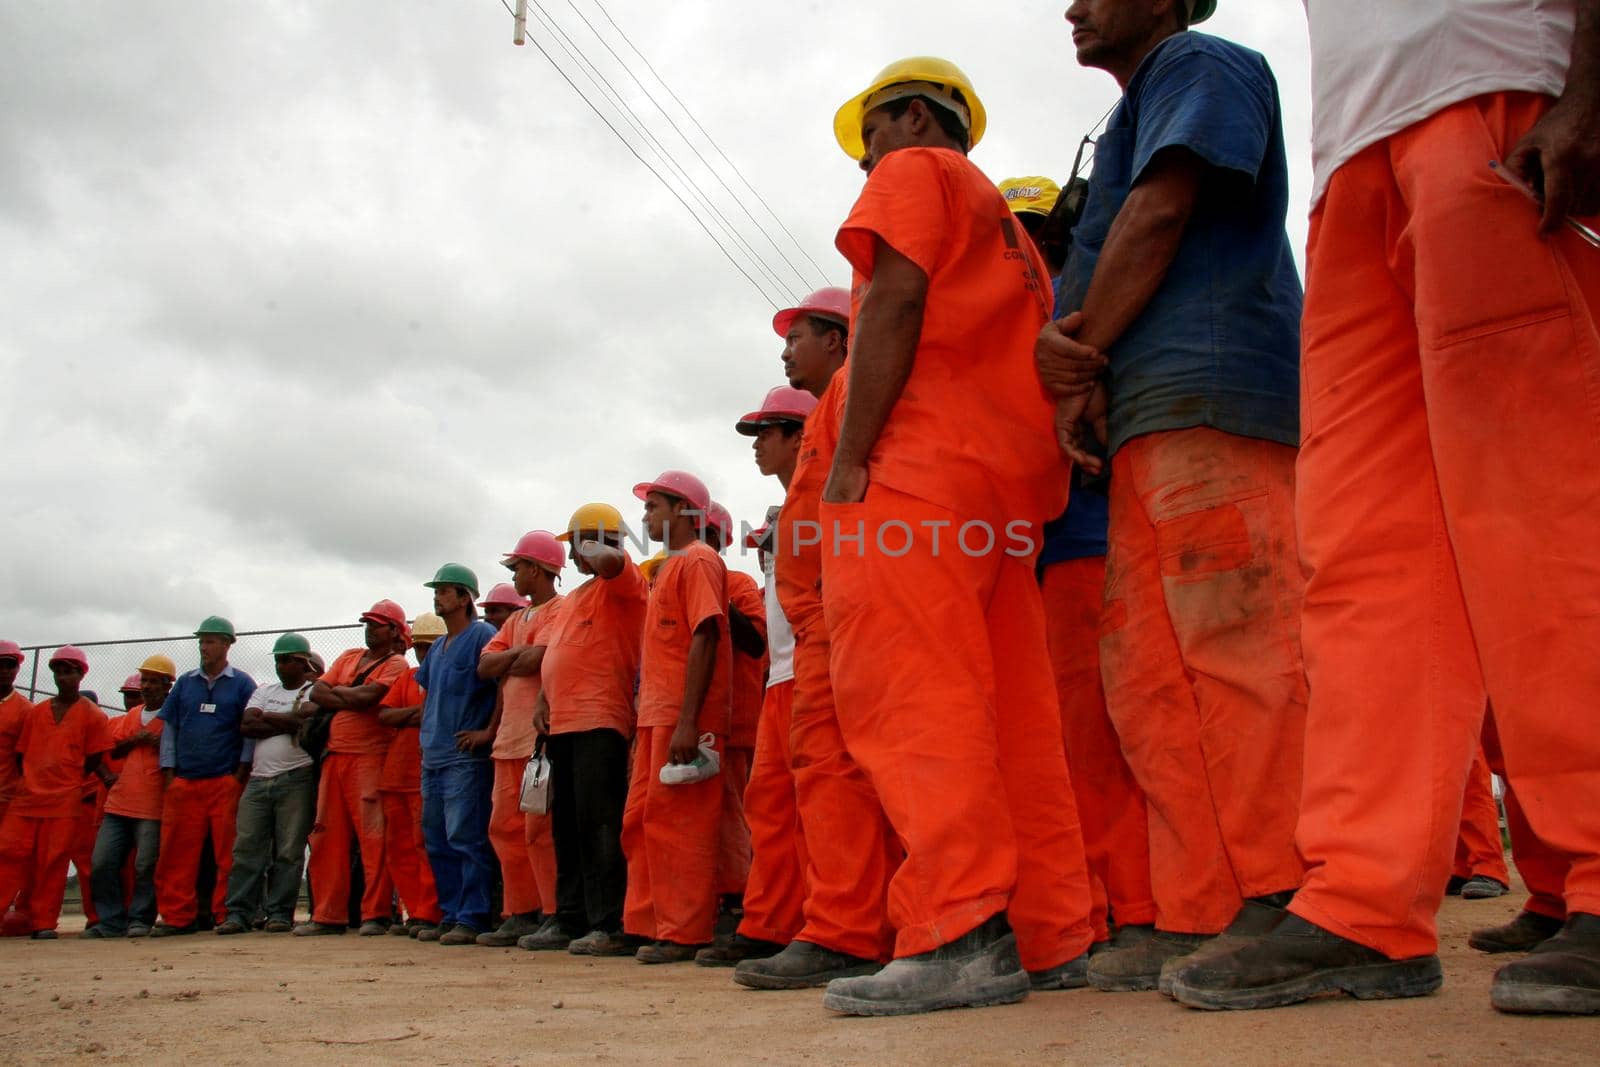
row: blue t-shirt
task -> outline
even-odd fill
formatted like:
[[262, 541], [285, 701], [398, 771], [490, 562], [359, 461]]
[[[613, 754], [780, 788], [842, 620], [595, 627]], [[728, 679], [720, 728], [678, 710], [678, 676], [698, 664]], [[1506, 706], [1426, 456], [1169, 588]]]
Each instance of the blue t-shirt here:
[[416, 682], [426, 692], [419, 737], [423, 768], [434, 769], [457, 763], [489, 759], [487, 748], [478, 754], [457, 751], [455, 737], [459, 731], [478, 730], [487, 726], [494, 710], [496, 682], [478, 678], [477, 669], [482, 650], [495, 635], [495, 628], [482, 620], [475, 620], [463, 632], [436, 640], [418, 670]]
[[160, 738], [159, 763], [162, 768], [174, 770], [177, 777], [189, 780], [214, 778], [233, 773], [243, 760], [244, 740], [240, 732], [241, 717], [257, 686], [251, 677], [229, 664], [213, 683], [198, 669], [187, 672], [178, 678], [161, 708], [158, 716], [165, 724]]
[[1059, 315], [1081, 308], [1108, 231], [1131, 190], [1159, 151], [1176, 145], [1192, 152], [1212, 167], [1166, 277], [1143, 312], [1109, 350], [1109, 448], [1113, 453], [1131, 438], [1149, 432], [1207, 426], [1238, 435], [1298, 445], [1299, 324], [1303, 294], [1284, 226], [1288, 200], [1288, 177], [1277, 84], [1264, 58], [1258, 53], [1216, 37], [1183, 31], [1162, 42], [1144, 59], [1096, 143], [1089, 192], [1057, 290]]

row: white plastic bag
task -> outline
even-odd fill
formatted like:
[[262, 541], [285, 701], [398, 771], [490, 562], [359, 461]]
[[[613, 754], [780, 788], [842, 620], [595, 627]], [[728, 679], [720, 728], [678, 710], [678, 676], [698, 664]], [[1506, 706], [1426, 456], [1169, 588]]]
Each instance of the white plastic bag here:
[[542, 738], [525, 767], [521, 782], [519, 808], [522, 812], [541, 815], [549, 813], [551, 763], [544, 751]]
[[714, 735], [709, 732], [701, 735], [699, 742], [699, 754], [693, 762], [686, 764], [677, 764], [669, 763], [663, 766], [659, 773], [659, 781], [665, 785], [676, 785], [693, 784], [704, 781], [718, 774], [720, 770], [720, 756], [713, 746], [715, 740]]

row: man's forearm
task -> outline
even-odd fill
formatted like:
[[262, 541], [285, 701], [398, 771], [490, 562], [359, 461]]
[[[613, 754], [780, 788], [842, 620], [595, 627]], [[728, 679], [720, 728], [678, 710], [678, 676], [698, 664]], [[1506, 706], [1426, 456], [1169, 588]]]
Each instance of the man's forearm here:
[[693, 636], [687, 658], [685, 677], [685, 688], [679, 716], [679, 723], [697, 724], [714, 672], [718, 631], [715, 626], [697, 629]]
[[921, 269], [879, 240], [874, 273], [853, 332], [847, 396], [835, 458], [836, 466], [864, 466], [911, 374], [922, 325], [928, 282]]

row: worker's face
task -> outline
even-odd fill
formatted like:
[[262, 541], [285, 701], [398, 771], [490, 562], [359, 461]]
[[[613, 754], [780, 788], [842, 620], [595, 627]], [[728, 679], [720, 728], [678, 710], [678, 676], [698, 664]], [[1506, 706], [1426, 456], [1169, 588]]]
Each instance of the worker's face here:
[[426, 641], [416, 641], [414, 645], [416, 659], [419, 665], [423, 662], [433, 643], [430, 639]]
[[204, 634], [199, 637], [198, 644], [202, 669], [208, 674], [213, 674], [227, 665], [228, 653], [231, 642], [223, 636], [214, 634]]
[[280, 683], [287, 689], [298, 689], [304, 685], [309, 671], [309, 665], [300, 653], [279, 655], [275, 657], [275, 670]]
[[58, 694], [62, 697], [68, 699], [76, 698], [79, 694], [79, 690], [84, 674], [76, 664], [58, 661], [49, 665]]
[[761, 426], [753, 442], [755, 461], [759, 471], [766, 476], [785, 476], [792, 473], [797, 459], [801, 434], [786, 428], [783, 423]]
[[930, 124], [935, 131], [939, 128], [928, 109], [930, 105], [921, 100], [914, 100], [898, 118], [891, 118], [888, 110], [883, 107], [875, 108], [863, 117], [862, 138], [866, 151], [860, 162], [861, 169], [869, 175], [879, 162], [891, 152], [924, 143], [922, 138]]
[[125, 711], [130, 711], [141, 704], [141, 692], [137, 689], [124, 689], [121, 692], [123, 698]]
[[147, 710], [157, 710], [162, 706], [173, 684], [173, 680], [162, 674], [141, 670], [141, 693], [143, 705]]
[[603, 543], [597, 531], [588, 530], [572, 532], [569, 543], [569, 556], [580, 573], [586, 575], [591, 575], [595, 572], [588, 561], [583, 555], [580, 550], [584, 544], [596, 544]]
[[644, 503], [643, 522], [648, 537], [653, 541], [666, 542], [671, 524], [678, 513], [681, 502], [658, 492], [650, 492], [646, 496]]
[[785, 374], [791, 387], [805, 390], [819, 397], [845, 358], [840, 332], [817, 324], [811, 316], [798, 316], [786, 335], [782, 359]]
[[1081, 66], [1113, 70], [1121, 67], [1129, 57], [1147, 47], [1151, 35], [1168, 16], [1170, 5], [1152, 0], [1073, 0], [1065, 12], [1065, 19], [1069, 22], [1077, 59]]
[[9, 691], [14, 685], [16, 677], [21, 665], [21, 660], [10, 657], [0, 659], [0, 691]]
[[544, 572], [542, 567], [535, 563], [519, 558], [512, 561], [512, 584], [518, 594], [524, 596], [532, 596], [539, 590], [540, 578]]
[[498, 631], [517, 609], [508, 605], [498, 604], [483, 605], [484, 618]]
[[434, 588], [434, 612], [444, 618], [448, 618], [453, 614], [464, 611], [472, 596], [461, 587], [450, 585], [442, 585]]
[[365, 623], [365, 644], [368, 650], [377, 653], [385, 653], [390, 649], [397, 638], [397, 630], [391, 623], [368, 620]]

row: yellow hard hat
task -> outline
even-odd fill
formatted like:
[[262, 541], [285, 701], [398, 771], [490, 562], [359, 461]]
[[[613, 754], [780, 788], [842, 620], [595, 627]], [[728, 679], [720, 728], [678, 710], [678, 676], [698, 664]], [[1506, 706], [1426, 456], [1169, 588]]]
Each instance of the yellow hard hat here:
[[1020, 214], [1025, 212], [1048, 216], [1060, 196], [1060, 188], [1051, 178], [1040, 176], [1027, 176], [1003, 180], [998, 187], [1013, 213]]
[[166, 655], [158, 654], [152, 654], [141, 663], [139, 669], [141, 673], [147, 672], [164, 675], [170, 679], [176, 679], [177, 673], [174, 661]]
[[667, 558], [666, 550], [664, 547], [654, 555], [639, 562], [639, 568], [648, 582], [653, 582], [658, 571]]
[[414, 644], [428, 643], [446, 635], [447, 631], [446, 625], [442, 618], [433, 612], [426, 612], [418, 615], [411, 625], [411, 636]]
[[559, 541], [570, 541], [573, 533], [581, 531], [603, 531], [615, 533], [625, 533], [626, 529], [620, 512], [613, 506], [602, 503], [588, 503], [581, 506], [571, 515], [566, 532], [556, 535]]
[[[925, 91], [916, 93], [946, 107], [967, 119], [970, 149], [978, 144], [986, 130], [986, 112], [968, 77], [953, 63], [937, 57], [914, 57], [895, 61], [881, 71], [868, 88], [844, 104], [835, 114], [834, 131], [841, 148], [853, 159], [860, 160], [866, 151], [862, 138], [862, 123], [869, 110], [898, 97], [873, 99], [890, 87], [918, 83]], [[956, 100], [951, 90], [959, 90], [965, 105]]]

